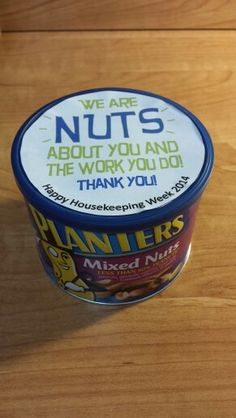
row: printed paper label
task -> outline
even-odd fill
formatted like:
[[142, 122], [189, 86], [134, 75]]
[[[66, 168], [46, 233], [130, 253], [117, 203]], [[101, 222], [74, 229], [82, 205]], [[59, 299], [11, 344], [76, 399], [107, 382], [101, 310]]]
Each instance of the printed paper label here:
[[188, 189], [196, 180], [203, 166], [205, 150], [201, 135], [196, 126], [187, 115], [165, 101], [146, 94], [140, 94], [130, 91], [103, 90], [74, 96], [63, 100], [46, 111], [28, 128], [23, 137], [20, 154], [23, 167], [29, 180], [41, 194], [57, 204], [81, 212], [97, 215], [128, 215], [164, 206], [175, 199]]

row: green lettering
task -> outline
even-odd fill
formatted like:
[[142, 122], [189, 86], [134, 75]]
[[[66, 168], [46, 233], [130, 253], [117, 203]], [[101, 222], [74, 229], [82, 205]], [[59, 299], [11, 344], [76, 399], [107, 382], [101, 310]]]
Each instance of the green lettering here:
[[49, 149], [47, 158], [49, 158], [47, 159], [53, 158], [57, 159], [58, 158], [57, 155], [56, 151], [54, 146], [51, 146]]

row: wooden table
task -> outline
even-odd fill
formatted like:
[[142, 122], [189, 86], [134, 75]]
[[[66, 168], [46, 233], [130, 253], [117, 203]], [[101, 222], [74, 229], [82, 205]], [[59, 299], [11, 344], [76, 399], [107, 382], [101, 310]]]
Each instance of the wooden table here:
[[[232, 30], [148, 31], [128, 31], [3, 33], [1, 39], [1, 100], [0, 107], [1, 129], [0, 177], [1, 243], [0, 321], [1, 325], [0, 354], [0, 418], [119, 418], [233, 418], [236, 414], [236, 243], [235, 195], [236, 187], [236, 115], [236, 32]], [[122, 308], [103, 307], [77, 302], [52, 286], [43, 271], [35, 249], [33, 234], [22, 198], [14, 181], [10, 165], [10, 147], [17, 129], [34, 110], [51, 100], [67, 93], [97, 86], [121, 86], [153, 91], [179, 102], [196, 114], [208, 128], [214, 142], [216, 156], [215, 167], [210, 183], [202, 199], [194, 234], [191, 257], [180, 279], [161, 295], [139, 304]]]

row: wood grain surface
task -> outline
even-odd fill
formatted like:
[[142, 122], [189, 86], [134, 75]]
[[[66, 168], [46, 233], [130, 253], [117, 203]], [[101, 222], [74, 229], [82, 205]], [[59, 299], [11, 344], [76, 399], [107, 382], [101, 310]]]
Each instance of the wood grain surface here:
[[[1, 70], [0, 134], [1, 140], [0, 165], [1, 278], [0, 287], [0, 418], [134, 418], [234, 418], [236, 408], [236, 224], [235, 220], [236, 162], [236, 95], [236, 33], [232, 31], [163, 31], [75, 33], [8, 33], [2, 35], [0, 52]], [[97, 86], [120, 86], [148, 90], [169, 97], [185, 106], [198, 116], [207, 127], [213, 139], [216, 156], [214, 173], [200, 204], [193, 240], [191, 257], [179, 280], [163, 293], [145, 302], [122, 308], [100, 307], [78, 302], [56, 289], [49, 281], [42, 269], [35, 248], [33, 234], [22, 198], [12, 176], [9, 154], [14, 135], [21, 124], [33, 111], [47, 102], [66, 93]]]
[[86, 30], [109, 29], [113, 30], [126, 29], [173, 29], [198, 28], [202, 29], [215, 28], [236, 29], [236, 4], [235, 0], [168, 0], [128, 0], [100, 0], [96, 1], [92, 0], [55, 0], [51, 1], [33, 0], [1, 0], [0, 5], [0, 24], [3, 31], [48, 30]]

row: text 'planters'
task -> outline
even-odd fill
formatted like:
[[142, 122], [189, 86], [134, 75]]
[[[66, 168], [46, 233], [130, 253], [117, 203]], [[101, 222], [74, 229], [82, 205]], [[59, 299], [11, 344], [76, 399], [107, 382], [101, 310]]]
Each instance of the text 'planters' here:
[[106, 88], [80, 92], [58, 99], [40, 109], [27, 120], [17, 134], [12, 149], [12, 165], [17, 182], [25, 198], [36, 234], [38, 250], [44, 267], [53, 282], [69, 294], [86, 301], [105, 304], [122, 304], [135, 302], [149, 297], [166, 288], [176, 277], [183, 267], [188, 257], [193, 226], [198, 201], [208, 181], [213, 162], [213, 147], [207, 131], [197, 118], [181, 106], [167, 99], [151, 93], [136, 90], [113, 88]]

